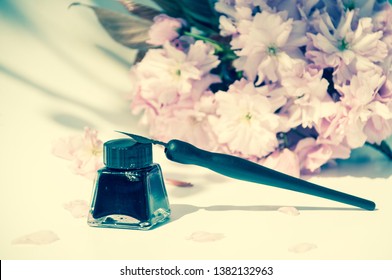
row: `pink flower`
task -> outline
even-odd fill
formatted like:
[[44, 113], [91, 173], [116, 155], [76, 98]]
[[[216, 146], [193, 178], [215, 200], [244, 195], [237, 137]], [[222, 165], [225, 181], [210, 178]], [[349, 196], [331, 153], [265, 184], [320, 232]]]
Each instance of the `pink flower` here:
[[215, 7], [216, 11], [223, 15], [219, 17], [220, 29], [220, 34], [223, 36], [227, 36], [234, 35], [238, 33], [237, 27], [240, 21], [251, 21], [253, 16], [252, 17], [252, 12], [256, 7], [261, 10], [270, 10], [266, 3], [260, 1], [238, 0], [220, 0], [215, 3]]
[[[348, 143], [350, 147], [354, 148], [361, 147], [367, 140], [369, 134], [371, 137], [371, 142], [381, 142], [380, 137], [392, 134], [389, 123], [392, 118], [392, 110], [385, 104], [376, 99], [377, 93], [385, 81], [385, 76], [381, 76], [373, 73], [365, 73], [361, 72], [352, 78], [350, 85], [336, 86], [336, 88], [342, 95], [341, 100], [342, 104], [348, 108], [347, 114], [348, 120], [345, 134]], [[383, 129], [384, 131], [377, 136], [374, 134]]]
[[207, 93], [198, 101], [191, 104], [187, 107], [168, 107], [160, 111], [158, 115], [150, 119], [150, 135], [154, 138], [163, 141], [168, 141], [172, 139], [177, 139], [188, 142], [200, 148], [211, 150], [217, 150], [218, 148], [216, 137], [211, 128], [208, 118], [215, 110], [215, 100], [213, 95]]
[[164, 44], [163, 49], [155, 49], [149, 50], [144, 59], [132, 69], [132, 73], [135, 83], [133, 100], [131, 106], [134, 113], [145, 112], [144, 119], [147, 124], [164, 111], [171, 111], [181, 109], [192, 109], [194, 105], [206, 91], [211, 84], [220, 81], [219, 77], [209, 72], [219, 64], [218, 58], [214, 53], [214, 49], [209, 45], [201, 41], [197, 41], [189, 47], [188, 53], [177, 49], [168, 43]]
[[319, 169], [322, 165], [326, 164], [329, 160], [338, 158], [345, 159], [349, 157], [350, 153], [350, 149], [343, 145], [336, 144], [325, 139], [320, 138], [316, 140], [317, 139], [311, 138], [305, 138], [299, 141], [294, 151], [297, 155], [299, 159], [300, 167], [302, 173], [311, 172], [311, 173], [319, 171]]
[[353, 149], [358, 148], [364, 145], [367, 139], [367, 135], [365, 133], [364, 128], [371, 114], [366, 110], [351, 110], [348, 106], [341, 102], [336, 103], [336, 104], [334, 113], [327, 117], [321, 119], [317, 125], [316, 124], [317, 131], [322, 138], [327, 139], [331, 141], [336, 144], [343, 144], [348, 146]]
[[[360, 72], [351, 79], [350, 84], [341, 86], [337, 85], [335, 87], [341, 95], [341, 100], [344, 104], [350, 106], [351, 110], [358, 109], [362, 109], [370, 103], [375, 99], [377, 93], [385, 82], [386, 78], [385, 76], [378, 73], [370, 72]], [[363, 115], [362, 118], [366, 118]]]
[[103, 142], [98, 139], [98, 132], [87, 127], [84, 130], [84, 136], [72, 136], [54, 141], [52, 148], [52, 152], [54, 155], [71, 161], [72, 163], [71, 167], [75, 173], [86, 177], [91, 179], [94, 178], [97, 170], [103, 167], [102, 156]]
[[[131, 106], [133, 113], [141, 115], [141, 121], [149, 126], [152, 137], [165, 141], [175, 138], [183, 140], [205, 149], [237, 155], [296, 176], [301, 172], [315, 172], [330, 160], [349, 157], [351, 149], [362, 147], [367, 142], [379, 144], [392, 134], [392, 8], [386, 1], [316, 0], [216, 0], [213, 5], [219, 16], [219, 26], [214, 26], [215, 33], [211, 33], [200, 26], [186, 25], [187, 30], [193, 34], [179, 35], [186, 21], [163, 15], [157, 16], [150, 30], [150, 44], [157, 46], [149, 50], [142, 61], [132, 67], [134, 86]], [[75, 158], [68, 150], [57, 152], [64, 158]], [[83, 170], [85, 161], [74, 161]], [[217, 88], [226, 89], [215, 92]]]
[[386, 139], [392, 135], [392, 101], [387, 104], [383, 104], [379, 102], [373, 102], [371, 107], [372, 113], [366, 123], [364, 127], [364, 133], [366, 134], [368, 142], [373, 143], [379, 144]]
[[289, 175], [296, 177], [300, 177], [300, 164], [297, 154], [286, 148], [282, 150], [276, 150], [265, 159], [258, 162], [267, 167]]
[[281, 77], [290, 72], [296, 63], [304, 63], [299, 47], [306, 44], [305, 30], [305, 26], [304, 22], [287, 19], [287, 13], [272, 13], [264, 10], [260, 13], [257, 13], [251, 21], [247, 20], [243, 20], [238, 23], [238, 35], [234, 37], [231, 43], [232, 49], [239, 50], [235, 52], [239, 57], [234, 63], [236, 68], [245, 72], [247, 78], [252, 81], [258, 78], [258, 82], [261, 83], [265, 80], [275, 82], [281, 79]]
[[178, 31], [181, 27], [185, 25], [184, 20], [170, 17], [164, 14], [160, 14], [154, 18], [154, 23], [151, 27], [149, 31], [149, 40], [146, 42], [153, 45], [163, 45], [165, 42], [173, 40], [179, 36]]
[[358, 148], [364, 145], [366, 141], [379, 143], [383, 139], [391, 134], [390, 124], [392, 116], [392, 112], [389, 103], [383, 103], [389, 99], [383, 99], [377, 94], [385, 80], [385, 77], [372, 72], [360, 72], [351, 79], [350, 83], [342, 86], [334, 85], [341, 95], [341, 100], [334, 105], [335, 109], [332, 109], [330, 115], [321, 119], [316, 126], [317, 131], [322, 138], [328, 139], [336, 144], [342, 143], [352, 148]]
[[381, 41], [383, 35], [382, 31], [373, 32], [372, 18], [360, 18], [356, 27], [354, 29], [352, 23], [355, 11], [347, 11], [342, 17], [337, 27], [334, 26], [331, 19], [328, 14], [324, 13], [320, 17], [316, 28], [318, 32], [317, 34], [308, 33], [309, 41], [307, 48], [306, 56], [321, 68], [332, 67], [339, 70], [341, 66], [347, 66], [346, 70], [350, 68], [354, 75], [356, 67], [362, 67], [362, 65], [371, 65], [375, 68], [380, 67], [376, 65], [384, 60], [388, 53], [387, 47], [385, 43]]
[[327, 116], [333, 113], [333, 102], [327, 92], [328, 84], [327, 80], [322, 78], [322, 71], [308, 67], [306, 69], [303, 67], [298, 67], [297, 71], [293, 71], [293, 74], [282, 79], [281, 83], [286, 92], [286, 94], [289, 99], [287, 103], [284, 107], [281, 113], [287, 115], [289, 123], [292, 128], [299, 126], [311, 128], [322, 118]]
[[216, 116], [211, 116], [210, 120], [213, 130], [217, 136], [218, 142], [222, 145], [227, 145], [232, 153], [240, 153], [245, 157], [262, 157], [275, 150], [278, 145], [276, 134], [281, 128], [280, 117], [274, 112], [284, 104], [286, 100], [282, 97], [266, 97], [270, 90], [270, 87], [256, 87], [251, 83], [243, 79], [232, 84], [227, 92], [220, 91], [215, 94], [217, 105]]

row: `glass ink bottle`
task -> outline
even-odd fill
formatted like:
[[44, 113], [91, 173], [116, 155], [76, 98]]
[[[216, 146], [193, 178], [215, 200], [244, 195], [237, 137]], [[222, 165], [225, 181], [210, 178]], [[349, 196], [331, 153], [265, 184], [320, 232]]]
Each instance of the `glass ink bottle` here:
[[98, 170], [94, 186], [91, 206], [88, 217], [88, 225], [96, 227], [103, 227], [148, 230], [157, 224], [167, 221], [170, 216], [170, 209], [161, 169], [159, 165], [152, 162], [152, 144], [142, 144], [128, 138], [112, 140], [104, 143], [103, 156], [105, 167]]

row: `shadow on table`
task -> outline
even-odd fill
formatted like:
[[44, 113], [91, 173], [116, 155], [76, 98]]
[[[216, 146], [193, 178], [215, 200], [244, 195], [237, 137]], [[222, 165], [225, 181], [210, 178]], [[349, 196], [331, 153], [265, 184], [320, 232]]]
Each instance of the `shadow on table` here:
[[[48, 56], [42, 56], [42, 67], [48, 67], [48, 61], [54, 57], [58, 58], [58, 64], [62, 67], [67, 66], [81, 77], [83, 77], [88, 81], [92, 81], [100, 87], [105, 89], [108, 95], [116, 94], [120, 98], [124, 98], [125, 93], [121, 87], [117, 87], [112, 81], [111, 77], [103, 79], [79, 58], [80, 49], [70, 49], [64, 42], [71, 42], [78, 39], [68, 34], [69, 38], [58, 37], [54, 36], [40, 25], [34, 17], [30, 17], [33, 11], [27, 10], [21, 1], [5, 0], [0, 0], [0, 20], [21, 28], [31, 34], [41, 42], [41, 48], [45, 49]], [[3, 74], [35, 90], [39, 93], [66, 104], [70, 104], [85, 111], [93, 113], [113, 123], [127, 125], [126, 116], [131, 114], [127, 105], [117, 110], [106, 110], [92, 106], [92, 105], [70, 95], [67, 89], [60, 85], [54, 87], [49, 82], [51, 77], [32, 75], [32, 72], [37, 69], [29, 67], [30, 60], [23, 69], [14, 65], [0, 65], [0, 74]], [[88, 121], [77, 115], [72, 115], [56, 112], [48, 116], [61, 125], [72, 128], [81, 129], [86, 126], [95, 127], [98, 125]], [[116, 62], [127, 72], [131, 64], [113, 51], [101, 44], [97, 44], [89, 47], [96, 48], [104, 55]], [[43, 18], [41, 24], [45, 23], [48, 30], [57, 30], [58, 34], [65, 33], [68, 22], [66, 22], [62, 16], [55, 17]], [[67, 7], [66, 3], [60, 3], [54, 8], [58, 8], [62, 11], [66, 11]], [[19, 55], [17, 52], [8, 54], [6, 51], [5, 55]], [[59, 75], [56, 69], [53, 69], [53, 75]], [[20, 38], [24, 38], [23, 32]], [[117, 2], [117, 6], [122, 6]], [[56, 9], [50, 12], [56, 12]], [[33, 51], [31, 55], [35, 55]], [[94, 98], [94, 94], [90, 97]]]
[[[283, 206], [281, 205], [253, 205], [247, 206], [225, 205], [218, 205], [202, 207], [188, 204], [172, 204], [171, 207], [172, 214], [171, 217], [171, 222], [175, 221], [189, 214], [195, 213], [200, 210], [213, 211], [263, 211], [279, 211], [277, 210]], [[368, 211], [362, 209], [351, 207], [322, 207], [300, 206], [296, 206], [295, 208], [300, 211]]]

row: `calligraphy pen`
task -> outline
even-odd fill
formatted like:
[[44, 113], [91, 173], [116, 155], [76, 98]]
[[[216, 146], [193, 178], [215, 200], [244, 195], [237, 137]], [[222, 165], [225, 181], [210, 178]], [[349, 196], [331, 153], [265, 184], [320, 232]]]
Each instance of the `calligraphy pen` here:
[[125, 132], [117, 131], [130, 137], [137, 142], [147, 144], [157, 144], [165, 147], [165, 154], [168, 159], [183, 164], [191, 164], [207, 168], [213, 171], [232, 178], [271, 186], [307, 194], [339, 202], [368, 210], [374, 210], [376, 205], [373, 201], [368, 200], [321, 186], [268, 168], [261, 165], [242, 158], [226, 154], [210, 152], [196, 147], [186, 142], [174, 139], [166, 143], [141, 136]]

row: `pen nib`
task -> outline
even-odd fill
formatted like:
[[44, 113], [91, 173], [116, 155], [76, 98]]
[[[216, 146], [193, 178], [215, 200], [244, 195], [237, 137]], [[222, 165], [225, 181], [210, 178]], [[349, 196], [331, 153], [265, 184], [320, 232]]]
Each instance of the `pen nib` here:
[[130, 137], [134, 140], [139, 143], [147, 144], [151, 144], [149, 143], [156, 145], [154, 144], [163, 145], [165, 148], [167, 144], [168, 143], [166, 143], [152, 139], [147, 138], [139, 135], [128, 133], [120, 131], [116, 131], [116, 132], [121, 133]]

